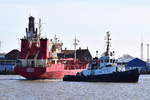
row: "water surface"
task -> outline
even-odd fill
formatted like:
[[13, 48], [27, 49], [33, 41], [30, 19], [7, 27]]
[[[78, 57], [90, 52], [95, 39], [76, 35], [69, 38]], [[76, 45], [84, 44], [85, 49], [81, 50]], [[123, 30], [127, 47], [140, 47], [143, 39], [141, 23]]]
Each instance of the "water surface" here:
[[0, 75], [0, 100], [150, 100], [150, 75], [141, 75], [138, 83], [109, 83], [95, 82], [97, 83], [91, 82], [65, 82], [61, 81], [43, 80], [27, 80], [20, 76], [16, 75]]

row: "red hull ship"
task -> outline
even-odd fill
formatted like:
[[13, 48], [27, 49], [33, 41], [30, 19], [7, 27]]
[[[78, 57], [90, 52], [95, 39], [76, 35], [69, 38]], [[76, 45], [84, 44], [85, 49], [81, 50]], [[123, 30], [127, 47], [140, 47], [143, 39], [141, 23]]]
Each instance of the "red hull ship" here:
[[80, 60], [76, 58], [70, 58], [62, 57], [62, 58], [58, 56], [62, 51], [62, 43], [60, 43], [58, 39], [55, 36], [55, 41], [50, 40], [46, 38], [41, 38], [41, 30], [40, 32], [41, 24], [41, 20], [39, 20], [39, 32], [37, 28], [35, 29], [34, 17], [30, 16], [29, 19], [28, 29], [27, 27], [26, 30], [26, 36], [22, 39], [21, 40], [21, 51], [19, 55], [19, 60], [18, 58], [17, 64], [15, 68], [15, 72], [20, 75], [28, 79], [61, 79], [65, 76], [63, 75], [76, 75], [79, 71], [80, 73], [83, 69], [87, 68], [89, 61], [89, 59], [87, 60], [84, 59]]

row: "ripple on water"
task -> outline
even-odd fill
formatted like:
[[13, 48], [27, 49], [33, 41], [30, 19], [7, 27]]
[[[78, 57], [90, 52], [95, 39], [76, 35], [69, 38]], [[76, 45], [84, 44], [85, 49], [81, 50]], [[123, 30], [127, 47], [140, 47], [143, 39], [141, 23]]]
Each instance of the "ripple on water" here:
[[115, 100], [149, 100], [150, 96], [150, 84], [149, 86], [150, 80], [150, 75], [141, 75], [138, 83], [115, 83], [95, 82], [97, 83], [91, 82], [65, 82], [61, 81], [41, 80], [37, 80], [31, 81], [33, 80], [27, 80], [20, 76], [14, 75], [1, 75], [0, 78], [0, 100], [80, 100]]

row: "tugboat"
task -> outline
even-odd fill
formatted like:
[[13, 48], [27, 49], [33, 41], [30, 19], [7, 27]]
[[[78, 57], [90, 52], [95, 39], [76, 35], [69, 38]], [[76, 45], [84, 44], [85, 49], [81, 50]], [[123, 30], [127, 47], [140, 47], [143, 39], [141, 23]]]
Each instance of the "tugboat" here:
[[102, 56], [98, 59], [98, 57], [93, 58], [93, 59], [89, 67], [76, 75], [67, 75], [62, 79], [65, 81], [75, 81], [92, 82], [138, 82], [139, 77], [139, 73], [138, 69], [127, 70], [126, 71], [124, 66], [119, 66], [116, 64], [116, 60], [113, 57], [114, 52], [110, 52], [110, 34], [111, 33], [107, 32], [107, 43], [106, 41], [107, 45], [106, 52], [104, 52]]

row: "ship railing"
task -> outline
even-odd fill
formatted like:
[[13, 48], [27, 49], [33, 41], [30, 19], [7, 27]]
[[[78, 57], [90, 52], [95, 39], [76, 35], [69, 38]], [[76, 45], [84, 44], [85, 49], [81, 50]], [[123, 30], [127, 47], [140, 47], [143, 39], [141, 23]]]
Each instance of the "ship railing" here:
[[25, 60], [19, 59], [16, 61], [16, 65], [22, 67], [43, 67], [48, 66], [47, 61], [42, 62], [34, 59], [29, 59]]

